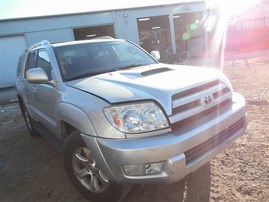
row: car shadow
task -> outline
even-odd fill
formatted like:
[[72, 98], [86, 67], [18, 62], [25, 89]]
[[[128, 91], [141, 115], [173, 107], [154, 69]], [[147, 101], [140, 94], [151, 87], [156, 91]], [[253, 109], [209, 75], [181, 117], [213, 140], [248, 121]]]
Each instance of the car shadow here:
[[150, 201], [161, 202], [178, 202], [182, 201], [186, 202], [205, 201], [209, 201], [210, 197], [211, 180], [211, 176], [210, 163], [203, 166], [193, 173], [192, 173], [187, 176], [181, 181], [177, 183], [170, 185], [142, 185], [144, 186], [135, 185], [129, 192], [122, 201], [125, 202], [146, 202]]

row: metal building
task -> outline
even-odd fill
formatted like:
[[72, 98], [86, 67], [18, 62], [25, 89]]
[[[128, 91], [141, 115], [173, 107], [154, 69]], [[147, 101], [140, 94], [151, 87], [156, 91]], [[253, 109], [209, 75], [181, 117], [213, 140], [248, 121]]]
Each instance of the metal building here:
[[0, 88], [14, 86], [15, 82], [16, 69], [19, 56], [27, 47], [37, 42], [45, 39], [53, 43], [67, 41], [89, 39], [95, 37], [107, 35], [117, 38], [122, 38], [130, 40], [138, 44], [148, 51], [158, 49], [164, 58], [167, 50], [180, 51], [188, 50], [192, 56], [202, 56], [206, 48], [204, 30], [198, 26], [199, 21], [202, 17], [205, 11], [205, 5], [204, 1], [195, 1], [190, 3], [186, 3], [145, 7], [94, 12], [37, 17], [14, 19], [0, 20]]

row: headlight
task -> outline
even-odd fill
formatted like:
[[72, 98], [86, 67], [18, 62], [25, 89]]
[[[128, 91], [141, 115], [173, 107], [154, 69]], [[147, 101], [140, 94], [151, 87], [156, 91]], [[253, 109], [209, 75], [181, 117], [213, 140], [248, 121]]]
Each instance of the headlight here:
[[116, 106], [104, 109], [104, 112], [110, 123], [115, 127], [122, 132], [127, 133], [134, 133], [147, 132], [166, 128], [169, 126], [166, 118], [160, 107], [155, 104], [151, 102], [145, 102], [147, 103], [133, 104], [129, 104]]

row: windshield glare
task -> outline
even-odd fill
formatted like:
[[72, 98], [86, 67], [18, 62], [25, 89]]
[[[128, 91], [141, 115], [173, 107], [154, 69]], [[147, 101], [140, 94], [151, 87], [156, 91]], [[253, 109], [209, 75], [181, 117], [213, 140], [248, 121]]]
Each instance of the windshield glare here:
[[128, 68], [144, 65], [154, 64], [158, 63], [142, 50], [136, 46], [131, 43], [124, 41], [114, 41], [112, 42], [101, 42], [73, 45], [58, 47], [54, 48], [56, 53], [58, 61], [62, 74], [67, 81], [81, 78], [118, 70]]

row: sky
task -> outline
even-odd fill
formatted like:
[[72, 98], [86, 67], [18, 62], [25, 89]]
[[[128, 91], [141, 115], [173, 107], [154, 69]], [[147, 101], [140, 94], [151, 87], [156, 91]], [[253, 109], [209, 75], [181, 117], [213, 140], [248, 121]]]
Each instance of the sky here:
[[187, 2], [192, 0], [130, 0], [0, 0], [0, 19], [6, 19], [26, 17], [37, 16], [42, 16], [72, 13], [86, 12], [95, 11], [116, 9], [149, 6], [153, 5], [170, 4], [174, 3]]

